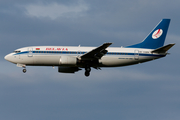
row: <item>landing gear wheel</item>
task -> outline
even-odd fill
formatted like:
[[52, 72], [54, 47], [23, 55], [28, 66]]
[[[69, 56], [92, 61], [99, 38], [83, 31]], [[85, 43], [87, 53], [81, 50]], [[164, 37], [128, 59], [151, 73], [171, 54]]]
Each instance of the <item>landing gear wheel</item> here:
[[91, 68], [88, 66], [86, 66], [85, 69], [85, 75], [87, 78], [90, 74]]
[[85, 75], [87, 78], [90, 74], [90, 72], [86, 71], [85, 74]]
[[26, 73], [27, 70], [25, 69], [23, 69], [23, 73]]

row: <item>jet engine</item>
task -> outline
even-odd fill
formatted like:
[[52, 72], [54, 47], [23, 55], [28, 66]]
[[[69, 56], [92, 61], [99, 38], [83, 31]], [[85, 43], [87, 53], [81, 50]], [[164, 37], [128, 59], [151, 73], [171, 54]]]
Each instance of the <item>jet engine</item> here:
[[74, 73], [80, 71], [78, 70], [82, 70], [80, 68], [76, 67], [71, 67], [59, 66], [58, 68], [58, 72], [63, 73]]
[[72, 56], [61, 56], [60, 59], [60, 65], [68, 65], [66, 66], [76, 65], [77, 63], [77, 58]]

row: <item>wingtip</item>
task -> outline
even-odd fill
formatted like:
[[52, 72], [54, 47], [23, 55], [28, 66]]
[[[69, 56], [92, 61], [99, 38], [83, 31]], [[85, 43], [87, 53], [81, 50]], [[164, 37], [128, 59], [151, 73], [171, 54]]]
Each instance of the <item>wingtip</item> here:
[[108, 42], [106, 43], [103, 44], [111, 45], [113, 43]]

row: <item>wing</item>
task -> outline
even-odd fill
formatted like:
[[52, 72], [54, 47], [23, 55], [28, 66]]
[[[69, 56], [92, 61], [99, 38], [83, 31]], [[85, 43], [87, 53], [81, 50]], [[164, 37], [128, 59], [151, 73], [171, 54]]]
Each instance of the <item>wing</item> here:
[[101, 59], [101, 57], [105, 55], [108, 51], [105, 49], [108, 47], [113, 43], [104, 43], [104, 44], [96, 48], [85, 54], [81, 56], [80, 55], [81, 60], [88, 60]]

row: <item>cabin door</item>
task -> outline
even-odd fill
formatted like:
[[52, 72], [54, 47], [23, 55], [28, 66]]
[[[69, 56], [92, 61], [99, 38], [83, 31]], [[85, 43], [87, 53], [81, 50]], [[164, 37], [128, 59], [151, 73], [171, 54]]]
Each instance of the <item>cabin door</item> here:
[[135, 50], [134, 53], [134, 59], [137, 60], [139, 59], [139, 50]]
[[28, 48], [28, 57], [33, 57], [33, 48]]

